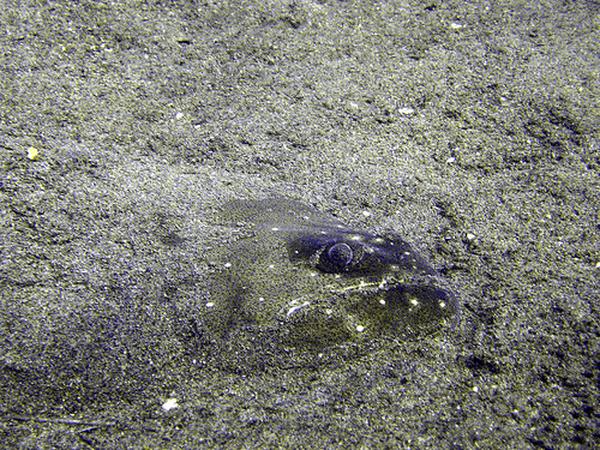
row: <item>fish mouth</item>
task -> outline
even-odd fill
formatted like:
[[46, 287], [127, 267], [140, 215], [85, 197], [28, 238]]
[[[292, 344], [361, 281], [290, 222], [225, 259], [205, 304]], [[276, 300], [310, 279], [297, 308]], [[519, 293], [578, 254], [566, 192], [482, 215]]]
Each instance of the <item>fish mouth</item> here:
[[331, 290], [328, 296], [317, 298], [306, 296], [297, 298], [280, 311], [279, 322], [286, 329], [287, 345], [313, 346], [357, 340], [388, 338], [413, 339], [433, 334], [447, 328], [454, 329], [458, 320], [458, 303], [453, 293], [434, 285], [412, 284], [381, 282], [360, 282], [353, 285]]

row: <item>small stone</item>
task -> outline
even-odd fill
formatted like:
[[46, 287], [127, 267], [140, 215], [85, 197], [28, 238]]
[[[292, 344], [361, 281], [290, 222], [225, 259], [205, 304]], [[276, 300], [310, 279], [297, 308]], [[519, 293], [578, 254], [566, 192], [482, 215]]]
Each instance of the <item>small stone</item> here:
[[165, 411], [169, 411], [173, 409], [179, 408], [178, 401], [176, 398], [168, 398], [162, 405], [162, 409]]
[[34, 148], [36, 147], [31, 147], [28, 149], [28, 153], [27, 157], [32, 161], [36, 161], [40, 158], [38, 149]]
[[408, 107], [402, 107], [398, 109], [398, 113], [404, 115], [409, 115], [414, 113], [416, 111], [412, 108]]

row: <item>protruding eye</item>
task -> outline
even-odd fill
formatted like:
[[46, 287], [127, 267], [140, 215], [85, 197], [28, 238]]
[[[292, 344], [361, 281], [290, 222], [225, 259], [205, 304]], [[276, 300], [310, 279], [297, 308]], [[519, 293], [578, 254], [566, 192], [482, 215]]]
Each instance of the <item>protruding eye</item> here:
[[351, 246], [343, 242], [341, 243], [336, 243], [332, 245], [321, 254], [318, 268], [326, 272], [333, 273], [341, 273], [352, 261], [354, 256], [354, 252]]
[[348, 244], [344, 243], [339, 243], [330, 247], [327, 253], [328, 258], [330, 262], [336, 266], [340, 267], [344, 267], [348, 265], [352, 260], [353, 256], [353, 250]]

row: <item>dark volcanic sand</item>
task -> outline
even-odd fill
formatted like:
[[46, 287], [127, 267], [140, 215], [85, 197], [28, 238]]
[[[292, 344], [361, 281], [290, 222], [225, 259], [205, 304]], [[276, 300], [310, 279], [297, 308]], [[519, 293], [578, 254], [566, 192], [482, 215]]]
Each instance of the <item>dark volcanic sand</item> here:
[[[363, 447], [462, 448], [586, 448], [599, 441], [597, 417], [599, 268], [598, 47], [593, 35], [598, 2], [471, 2], [190, 2], [5, 2], [0, 11], [0, 319], [0, 440], [5, 447], [34, 448]], [[462, 316], [457, 328], [414, 340], [383, 337], [307, 354], [272, 344], [268, 328], [253, 336], [253, 320], [230, 314], [231, 333], [211, 333], [203, 326], [222, 290], [214, 286], [224, 262], [211, 258], [234, 239], [235, 231], [212, 221], [213, 212], [229, 199], [287, 197], [319, 209], [358, 229], [396, 232], [413, 245], [458, 294]], [[291, 281], [275, 266], [273, 276], [285, 293]]]

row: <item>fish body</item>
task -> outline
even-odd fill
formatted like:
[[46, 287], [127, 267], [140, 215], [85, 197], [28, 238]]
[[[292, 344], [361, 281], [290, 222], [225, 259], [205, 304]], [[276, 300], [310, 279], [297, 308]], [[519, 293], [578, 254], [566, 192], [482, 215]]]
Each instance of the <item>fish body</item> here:
[[432, 333], [455, 323], [458, 316], [458, 302], [439, 275], [411, 245], [394, 232], [380, 234], [351, 228], [335, 218], [296, 201], [281, 199], [239, 200], [225, 205], [219, 215], [221, 223], [240, 231], [238, 239], [218, 249], [218, 259], [225, 261], [216, 277], [213, 303], [219, 306], [228, 320], [221, 320], [222, 331], [227, 334], [227, 327], [243, 327], [280, 336], [286, 345], [319, 347], [350, 340], [375, 339], [384, 336], [411, 338]]

